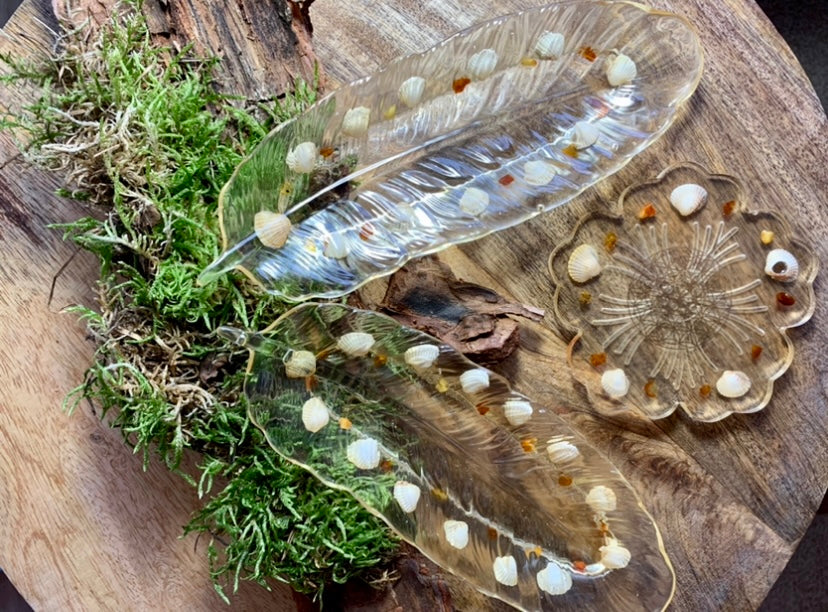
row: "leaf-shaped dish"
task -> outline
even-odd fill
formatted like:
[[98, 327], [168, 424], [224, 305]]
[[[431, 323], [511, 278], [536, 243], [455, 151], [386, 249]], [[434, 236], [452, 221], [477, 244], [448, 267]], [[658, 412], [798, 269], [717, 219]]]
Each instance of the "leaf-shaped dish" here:
[[509, 227], [563, 203], [619, 169], [669, 127], [680, 103], [692, 94], [702, 74], [702, 54], [698, 37], [682, 17], [653, 11], [631, 2], [565, 2], [501, 17], [456, 34], [430, 50], [393, 61], [387, 68], [332, 92], [299, 117], [276, 128], [242, 164], [222, 191], [219, 211], [225, 252], [202, 273], [202, 283], [237, 267], [271, 292], [292, 300], [343, 295], [375, 277], [391, 273], [409, 259]]
[[[652, 418], [666, 417], [680, 405], [689, 416], [700, 421], [717, 421], [735, 412], [744, 413], [760, 410], [771, 400], [773, 381], [787, 370], [793, 359], [793, 345], [785, 330], [805, 323], [815, 311], [813, 285], [819, 263], [810, 248], [792, 234], [786, 220], [773, 212], [748, 210], [745, 190], [734, 177], [711, 174], [696, 163], [683, 163], [669, 167], [653, 180], [628, 187], [619, 198], [620, 215], [593, 213], [581, 219], [571, 238], [553, 252], [548, 263], [555, 287], [554, 314], [563, 327], [581, 335], [578, 352], [601, 373], [606, 390], [594, 375], [586, 387], [611, 396], [626, 406], [636, 406]], [[582, 245], [590, 245], [597, 258], [596, 276], [578, 281], [577, 261], [588, 251]]]
[[263, 430], [271, 446], [286, 458], [306, 468], [329, 486], [345, 489], [438, 564], [470, 581], [477, 589], [523, 609], [578, 609], [655, 610], [666, 606], [674, 591], [674, 576], [656, 526], [633, 490], [614, 467], [552, 412], [512, 390], [504, 378], [478, 366], [428, 334], [401, 326], [388, 316], [335, 304], [305, 303], [288, 312], [263, 332], [250, 334], [222, 327], [221, 334], [250, 349], [251, 359], [245, 386], [251, 420]]

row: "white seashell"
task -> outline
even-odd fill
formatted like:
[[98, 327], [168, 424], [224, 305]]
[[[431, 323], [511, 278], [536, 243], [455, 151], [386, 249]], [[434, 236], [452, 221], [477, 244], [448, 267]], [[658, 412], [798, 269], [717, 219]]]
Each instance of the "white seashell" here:
[[606, 76], [609, 83], [613, 87], [625, 84], [630, 82], [636, 77], [637, 71], [636, 65], [634, 61], [626, 55], [619, 53], [608, 60], [606, 67]]
[[337, 348], [350, 356], [357, 357], [365, 356], [369, 353], [375, 342], [374, 338], [371, 334], [362, 332], [349, 332], [340, 337], [337, 342]]
[[749, 377], [742, 371], [735, 371], [725, 370], [716, 383], [716, 388], [719, 394], [726, 398], [737, 398], [746, 394], [751, 387], [751, 382]]
[[616, 369], [606, 370], [602, 375], [601, 380], [601, 384], [604, 391], [611, 399], [618, 399], [626, 395], [629, 390], [630, 382], [623, 369]]
[[489, 388], [490, 380], [488, 370], [481, 368], [478, 368], [465, 371], [459, 378], [463, 391], [468, 394], [474, 394]]
[[366, 107], [360, 106], [348, 110], [344, 116], [341, 128], [342, 133], [348, 136], [357, 137], [364, 135], [367, 131], [370, 118], [370, 109]]
[[285, 365], [285, 373], [288, 378], [305, 378], [314, 374], [316, 370], [316, 359], [314, 353], [305, 350], [293, 351]]
[[515, 399], [509, 399], [504, 404], [504, 415], [511, 425], [515, 426], [519, 426], [527, 422], [531, 417], [533, 410], [531, 403], [525, 400]]
[[404, 359], [407, 364], [417, 369], [425, 369], [430, 367], [439, 356], [440, 350], [439, 346], [424, 344], [411, 347], [405, 351]]
[[588, 244], [582, 244], [573, 250], [568, 261], [568, 272], [570, 277], [574, 282], [581, 283], [587, 282], [601, 273], [601, 266], [596, 249], [592, 246]]
[[402, 102], [411, 108], [417, 105], [420, 101], [424, 92], [425, 82], [425, 78], [418, 76], [413, 76], [402, 83], [398, 91], [399, 96]]
[[629, 550], [618, 544], [616, 540], [610, 540], [608, 544], [600, 547], [599, 550], [601, 554], [601, 562], [607, 569], [620, 569], [626, 567], [631, 559], [631, 554]]
[[792, 282], [798, 277], [799, 267], [797, 260], [792, 253], [783, 249], [773, 249], [767, 254], [765, 267], [764, 271], [768, 276], [777, 281], [786, 282]]
[[541, 186], [549, 184], [557, 174], [557, 168], [552, 164], [542, 160], [535, 160], [524, 163], [524, 180], [530, 185], [537, 186]]
[[341, 234], [338, 233], [329, 235], [325, 247], [324, 252], [324, 256], [336, 259], [344, 259], [350, 252], [350, 248], [347, 239]]
[[616, 496], [613, 490], [603, 485], [599, 485], [590, 489], [586, 497], [586, 502], [596, 513], [601, 513], [615, 511], [617, 502]]
[[291, 229], [291, 223], [287, 216], [281, 213], [276, 213], [269, 211], [258, 211], [254, 217], [254, 230], [257, 237], [265, 247], [276, 249], [282, 247], [286, 242]]
[[466, 547], [469, 541], [469, 532], [468, 525], [465, 521], [451, 520], [446, 520], [443, 525], [446, 539], [451, 546], [458, 549], [462, 549]]
[[687, 216], [697, 211], [705, 204], [708, 195], [706, 190], [698, 184], [687, 183], [677, 187], [670, 193], [670, 201], [673, 207], [683, 216]]
[[481, 80], [491, 75], [495, 70], [498, 58], [497, 53], [492, 49], [485, 49], [469, 57], [467, 68], [473, 80]]
[[312, 142], [303, 142], [287, 153], [286, 162], [290, 170], [299, 173], [308, 173], [312, 172], [316, 164], [318, 152], [316, 144]]
[[513, 556], [509, 555], [501, 557], [496, 557], [493, 564], [493, 570], [496, 581], [506, 586], [515, 586], [518, 580], [516, 560]]
[[533, 50], [537, 56], [542, 59], [554, 59], [563, 55], [565, 40], [563, 34], [555, 32], [545, 31], [538, 39]]
[[307, 430], [314, 433], [319, 431], [327, 425], [330, 419], [329, 412], [327, 406], [323, 400], [317, 397], [312, 397], [304, 403], [302, 410], [302, 422]]
[[570, 442], [566, 441], [558, 441], [549, 444], [547, 447], [547, 452], [551, 460], [556, 463], [566, 463], [575, 460], [580, 454], [578, 448]]
[[570, 573], [564, 570], [557, 565], [550, 562], [545, 568], [537, 573], [536, 578], [538, 587], [543, 591], [551, 595], [558, 595], [566, 593], [572, 586], [572, 579]]
[[353, 464], [360, 469], [367, 470], [376, 468], [379, 464], [380, 458], [379, 446], [377, 441], [370, 438], [355, 441], [348, 445], [346, 452], [347, 458]]
[[421, 495], [420, 487], [405, 481], [397, 481], [394, 486], [393, 494], [397, 502], [403, 511], [407, 513], [411, 513], [415, 510]]
[[490, 199], [488, 193], [479, 188], [471, 187], [466, 189], [459, 201], [459, 206], [462, 211], [473, 216], [478, 216], [488, 207]]
[[593, 123], [586, 121], [579, 121], [574, 125], [571, 138], [572, 144], [578, 149], [584, 149], [593, 145], [599, 138], [600, 132], [597, 126]]

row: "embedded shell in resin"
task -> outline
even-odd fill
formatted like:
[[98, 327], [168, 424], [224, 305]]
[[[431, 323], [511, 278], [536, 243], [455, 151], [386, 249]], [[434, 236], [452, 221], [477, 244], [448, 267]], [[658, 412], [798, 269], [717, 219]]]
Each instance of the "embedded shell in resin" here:
[[467, 522], [456, 520], [446, 520], [443, 525], [446, 541], [453, 547], [459, 549], [463, 549], [468, 545], [469, 539], [469, 530]]
[[315, 433], [319, 431], [329, 423], [330, 417], [328, 407], [322, 399], [317, 397], [312, 397], [304, 403], [302, 410], [302, 420], [303, 424], [308, 431]]
[[364, 135], [367, 131], [370, 118], [370, 109], [363, 106], [350, 109], [346, 112], [342, 123], [341, 130], [343, 134], [354, 137], [358, 137]]
[[423, 95], [425, 86], [425, 78], [418, 76], [412, 76], [402, 83], [398, 91], [399, 96], [402, 102], [410, 108], [416, 106], [420, 101]]
[[511, 425], [515, 426], [519, 426], [527, 422], [531, 417], [533, 413], [533, 409], [531, 403], [525, 400], [515, 399], [509, 399], [504, 404], [504, 415]]
[[629, 563], [631, 559], [631, 555], [630, 551], [612, 539], [608, 544], [600, 547], [599, 550], [601, 554], [601, 562], [607, 569], [620, 569], [626, 567]]
[[305, 350], [293, 351], [285, 364], [285, 373], [288, 378], [304, 378], [313, 375], [316, 370], [316, 360], [315, 356], [312, 352]]
[[474, 394], [489, 388], [490, 380], [488, 371], [482, 368], [468, 370], [460, 375], [459, 379], [464, 392], [468, 394]]
[[355, 357], [361, 357], [367, 355], [375, 343], [375, 339], [371, 334], [363, 332], [349, 332], [340, 337], [337, 342], [337, 348], [349, 355]]
[[281, 248], [286, 242], [291, 230], [291, 223], [287, 216], [281, 213], [276, 213], [269, 211], [259, 211], [254, 218], [254, 230], [257, 237], [265, 247], [276, 249]]
[[346, 452], [347, 459], [359, 469], [368, 470], [376, 468], [379, 465], [380, 457], [379, 445], [376, 439], [367, 438], [355, 441], [348, 445]]
[[573, 461], [580, 455], [580, 452], [576, 446], [570, 442], [566, 441], [557, 441], [549, 444], [548, 443], [547, 450], [550, 460], [556, 463], [565, 463]]
[[563, 54], [565, 41], [563, 34], [555, 32], [545, 31], [538, 39], [534, 48], [535, 54], [542, 59], [554, 59], [559, 57]]
[[602, 375], [601, 380], [601, 384], [604, 391], [611, 399], [618, 399], [626, 395], [629, 390], [630, 382], [626, 374], [622, 368], [606, 370]]
[[593, 123], [586, 121], [579, 121], [573, 127], [571, 140], [577, 149], [584, 149], [593, 145], [598, 140], [600, 133], [599, 128]]
[[470, 187], [465, 190], [459, 201], [459, 208], [464, 212], [473, 216], [478, 216], [483, 213], [488, 206], [490, 199], [488, 194], [480, 188]]
[[716, 383], [716, 388], [719, 394], [726, 398], [738, 398], [743, 396], [750, 390], [751, 384], [750, 378], [742, 371], [725, 370]]
[[599, 275], [602, 269], [598, 254], [595, 248], [589, 244], [582, 244], [575, 249], [570, 256], [568, 263], [568, 274], [573, 281], [579, 283], [585, 283]]
[[771, 278], [777, 281], [784, 282], [791, 282], [797, 279], [799, 272], [799, 265], [795, 255], [784, 249], [773, 249], [767, 254], [764, 272]]
[[537, 573], [536, 578], [538, 587], [543, 591], [551, 595], [560, 595], [569, 591], [572, 586], [572, 579], [569, 573], [561, 568], [555, 563], [549, 562], [545, 568]]
[[586, 502], [595, 512], [602, 513], [614, 511], [616, 507], [617, 503], [615, 492], [611, 489], [603, 485], [599, 485], [589, 490], [586, 498]]
[[518, 583], [517, 566], [514, 557], [510, 555], [500, 557], [496, 557], [493, 564], [493, 570], [495, 578], [498, 582], [506, 586], [514, 586]]
[[553, 180], [557, 173], [557, 169], [554, 165], [544, 160], [535, 160], [527, 162], [524, 166], [524, 179], [527, 184], [534, 186], [541, 186], [549, 184]]
[[286, 163], [291, 170], [298, 173], [308, 173], [312, 172], [316, 164], [318, 152], [316, 144], [312, 142], [302, 142], [286, 154]]
[[431, 367], [439, 356], [440, 352], [439, 346], [427, 344], [423, 344], [410, 347], [404, 352], [404, 359], [406, 363], [416, 369], [425, 369]]
[[411, 513], [415, 510], [420, 498], [421, 492], [419, 487], [411, 483], [404, 481], [397, 481], [394, 486], [393, 493], [395, 499], [403, 511], [407, 513]]
[[707, 191], [699, 185], [690, 183], [677, 186], [670, 194], [670, 201], [673, 207], [683, 216], [688, 216], [700, 209], [706, 202], [708, 195]]
[[637, 70], [635, 62], [626, 55], [619, 53], [610, 58], [607, 63], [606, 70], [607, 81], [613, 86], [619, 86], [630, 82], [637, 76]]
[[492, 49], [485, 49], [469, 57], [468, 68], [470, 76], [474, 80], [480, 80], [484, 79], [492, 74], [496, 68], [498, 57], [496, 52]]

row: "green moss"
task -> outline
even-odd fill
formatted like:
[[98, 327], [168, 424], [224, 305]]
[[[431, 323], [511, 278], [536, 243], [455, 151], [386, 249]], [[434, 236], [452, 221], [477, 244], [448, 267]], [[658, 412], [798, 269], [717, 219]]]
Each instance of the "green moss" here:
[[[152, 46], [144, 18], [133, 4], [130, 10], [91, 38], [86, 31], [64, 33], [55, 56], [35, 67], [4, 58], [14, 68], [9, 78], [37, 83], [43, 96], [20, 116], [6, 119], [6, 127], [17, 131], [31, 160], [61, 171], [67, 182], [61, 192], [89, 203], [97, 212], [59, 227], [67, 238], [99, 256], [101, 268], [98, 310], [76, 307], [100, 345], [83, 383], [66, 398], [70, 409], [84, 399], [93, 400], [147, 463], [154, 455], [196, 487], [203, 502], [184, 531], [210, 534], [208, 558], [218, 592], [244, 578], [264, 585], [271, 578], [284, 581], [300, 591], [319, 595], [329, 581], [341, 582], [382, 561], [398, 546], [383, 524], [345, 493], [329, 490], [304, 471], [280, 458], [267, 444], [262, 433], [249, 423], [241, 389], [246, 354], [233, 353], [212, 333], [220, 324], [253, 329], [265, 327], [286, 308], [284, 303], [255, 291], [243, 279], [230, 276], [200, 287], [195, 277], [219, 252], [216, 212], [218, 192], [239, 162], [276, 122], [293, 116], [315, 99], [314, 87], [299, 83], [293, 94], [271, 104], [251, 104], [216, 93], [211, 78], [214, 62]], [[188, 449], [201, 453], [197, 474], [181, 471], [182, 454]]]

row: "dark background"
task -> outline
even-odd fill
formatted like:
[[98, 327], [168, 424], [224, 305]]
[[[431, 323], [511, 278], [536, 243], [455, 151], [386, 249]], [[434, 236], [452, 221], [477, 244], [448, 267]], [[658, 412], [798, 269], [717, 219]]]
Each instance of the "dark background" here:
[[[828, 502], [823, 500], [822, 506], [787, 567], [760, 608], [760, 612], [792, 611], [811, 612], [828, 612]], [[789, 45], [809, 77], [824, 108], [828, 107], [828, 0], [756, 0]], [[0, 612], [27, 612], [31, 610], [19, 596], [0, 570]], [[0, 0], [0, 25], [5, 24], [21, 0]]]

